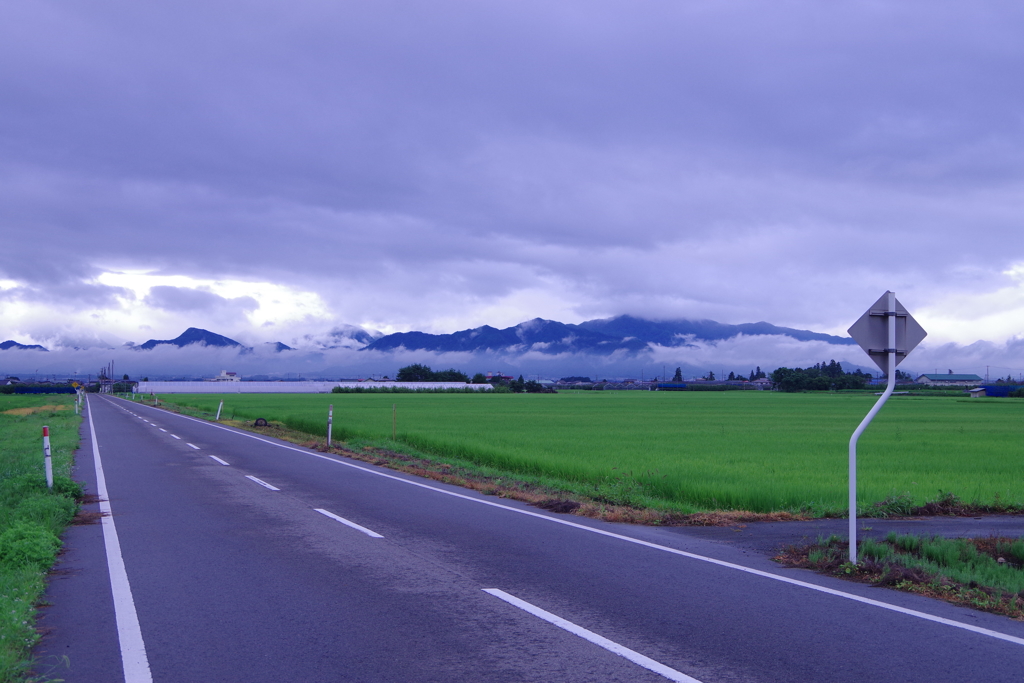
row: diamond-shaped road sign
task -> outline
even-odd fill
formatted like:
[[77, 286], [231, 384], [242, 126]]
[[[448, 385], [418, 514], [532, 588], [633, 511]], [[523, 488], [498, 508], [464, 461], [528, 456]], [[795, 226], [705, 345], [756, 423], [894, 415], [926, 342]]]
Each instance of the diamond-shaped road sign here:
[[[883, 372], [888, 373], [888, 291], [849, 328], [848, 332]], [[896, 366], [928, 335], [921, 326], [897, 300], [895, 305], [896, 313]]]

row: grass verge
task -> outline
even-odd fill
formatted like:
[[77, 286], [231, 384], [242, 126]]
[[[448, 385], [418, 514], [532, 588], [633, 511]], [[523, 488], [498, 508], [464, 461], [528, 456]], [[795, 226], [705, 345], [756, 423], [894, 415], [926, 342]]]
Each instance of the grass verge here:
[[[78, 446], [80, 417], [73, 410], [74, 396], [52, 395], [0, 395], [0, 511], [0, 683], [27, 680], [32, 666], [31, 649], [40, 637], [34, 626], [37, 602], [45, 587], [45, 577], [61, 546], [60, 536], [77, 511], [77, 501], [82, 495], [81, 487], [69, 478], [73, 455]], [[41, 435], [43, 424], [50, 427], [54, 482], [53, 490], [47, 489], [44, 471]]]
[[859, 545], [860, 564], [853, 565], [847, 561], [848, 540], [838, 535], [820, 539], [813, 545], [787, 548], [774, 559], [786, 566], [806, 568], [837, 577], [937, 598], [954, 604], [1003, 615], [1018, 620], [1024, 620], [1024, 538], [997, 537], [948, 539], [936, 536], [929, 537], [891, 532], [881, 542], [865, 538]]

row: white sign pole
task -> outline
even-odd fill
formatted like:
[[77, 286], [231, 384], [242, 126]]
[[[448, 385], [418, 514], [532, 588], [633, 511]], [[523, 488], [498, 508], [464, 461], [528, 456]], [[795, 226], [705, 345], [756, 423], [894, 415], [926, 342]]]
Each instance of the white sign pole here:
[[858, 440], [860, 436], [894, 391], [896, 379], [896, 301], [894, 292], [887, 292], [887, 301], [886, 314], [888, 326], [888, 345], [886, 349], [888, 357], [888, 380], [886, 389], [873, 407], [859, 425], [851, 437], [849, 445], [849, 559], [852, 564], [857, 564], [857, 552], [856, 461], [856, 449]]
[[49, 430], [48, 426], [43, 426], [43, 441], [44, 463], [45, 474], [48, 488], [53, 489], [53, 476], [50, 441]]
[[327, 447], [331, 448], [332, 436], [333, 410], [333, 404], [329, 405], [329, 410], [327, 426]]

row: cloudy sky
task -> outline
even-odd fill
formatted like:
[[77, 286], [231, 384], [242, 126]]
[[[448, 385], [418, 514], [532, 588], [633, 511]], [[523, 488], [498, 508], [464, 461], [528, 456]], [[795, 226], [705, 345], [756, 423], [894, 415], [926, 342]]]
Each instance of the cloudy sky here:
[[279, 340], [289, 344], [347, 323], [379, 330], [448, 332], [484, 324], [505, 327], [537, 316], [571, 323], [626, 313], [653, 318], [707, 318], [730, 323], [759, 321], [840, 334], [884, 291], [892, 288], [930, 334], [927, 345], [1024, 370], [1024, 246], [1024, 7], [1015, 2], [745, 2], [715, 1], [405, 2], [92, 2], [0, 1], [0, 340], [75, 346], [175, 337], [188, 326], [204, 327], [251, 344]]

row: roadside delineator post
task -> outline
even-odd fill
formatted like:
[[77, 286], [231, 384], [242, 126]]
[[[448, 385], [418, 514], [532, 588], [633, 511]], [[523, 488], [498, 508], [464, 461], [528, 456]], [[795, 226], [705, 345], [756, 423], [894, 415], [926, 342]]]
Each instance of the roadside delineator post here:
[[48, 426], [43, 426], [43, 446], [45, 470], [47, 485], [49, 489], [53, 489], [53, 478], [49, 430]]
[[224, 403], [224, 402], [225, 401], [221, 400], [216, 414], [215, 421], [219, 421]]
[[329, 405], [329, 409], [327, 425], [327, 447], [330, 448], [332, 440], [332, 433], [333, 411], [333, 404]]
[[859, 437], [892, 394], [895, 387], [896, 377], [896, 366], [923, 340], [927, 333], [900, 303], [893, 292], [888, 291], [847, 331], [851, 336], [887, 376], [887, 385], [884, 392], [853, 433], [849, 443], [849, 559], [852, 564], [857, 564], [856, 450]]

